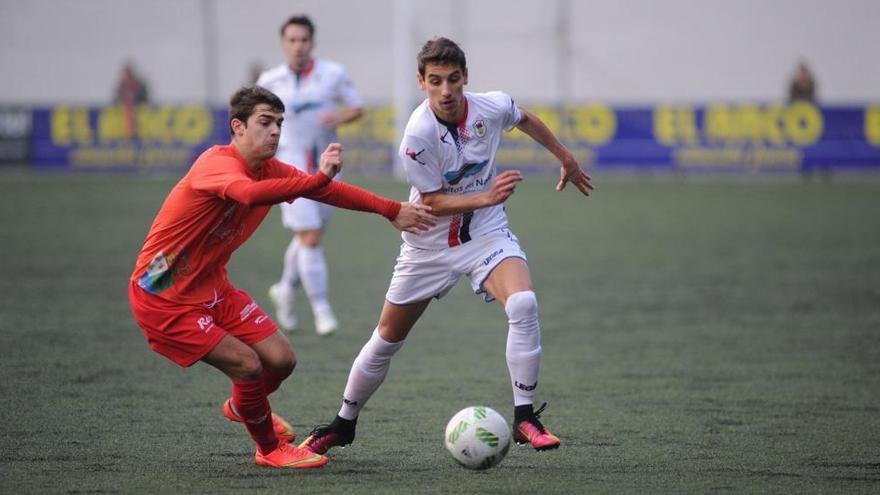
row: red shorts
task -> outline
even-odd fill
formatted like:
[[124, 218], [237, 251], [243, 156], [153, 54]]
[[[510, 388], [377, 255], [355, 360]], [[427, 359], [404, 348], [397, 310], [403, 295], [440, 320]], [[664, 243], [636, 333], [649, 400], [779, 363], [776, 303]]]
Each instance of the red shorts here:
[[265, 339], [278, 330], [277, 326], [244, 290], [233, 289], [220, 295], [213, 301], [207, 301], [203, 304], [185, 304], [175, 303], [149, 293], [138, 286], [136, 282], [131, 282], [129, 288], [129, 298], [134, 317], [152, 349], [182, 367], [188, 367], [205, 357], [228, 333], [248, 345], [253, 345]]

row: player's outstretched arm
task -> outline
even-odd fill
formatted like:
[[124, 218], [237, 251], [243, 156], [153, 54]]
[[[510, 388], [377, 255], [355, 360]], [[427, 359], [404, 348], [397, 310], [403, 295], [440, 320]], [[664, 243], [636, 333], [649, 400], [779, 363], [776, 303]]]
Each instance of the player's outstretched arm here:
[[472, 211], [477, 209], [496, 205], [504, 202], [514, 193], [516, 184], [522, 180], [521, 172], [514, 170], [510, 170], [501, 173], [494, 178], [489, 190], [479, 193], [463, 195], [446, 194], [441, 192], [421, 193], [421, 203], [431, 206], [435, 215], [440, 216], [445, 216]]
[[419, 204], [401, 203], [378, 195], [356, 186], [339, 181], [332, 181], [324, 187], [304, 196], [310, 199], [337, 207], [358, 211], [371, 212], [379, 214], [387, 218], [398, 229], [414, 233], [424, 231], [436, 224], [437, 218], [432, 214], [429, 206]]
[[527, 110], [520, 108], [522, 118], [516, 127], [550, 151], [561, 162], [560, 179], [556, 187], [556, 191], [562, 191], [569, 182], [573, 183], [584, 195], [589, 196], [590, 191], [594, 189], [590, 176], [583, 171], [572, 154], [558, 139], [542, 120]]

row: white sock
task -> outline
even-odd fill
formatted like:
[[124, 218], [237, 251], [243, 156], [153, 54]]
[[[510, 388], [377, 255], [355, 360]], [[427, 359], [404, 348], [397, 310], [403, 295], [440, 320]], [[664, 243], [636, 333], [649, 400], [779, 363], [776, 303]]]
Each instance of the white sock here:
[[338, 414], [342, 418], [352, 420], [356, 418], [367, 401], [384, 381], [390, 367], [391, 358], [400, 349], [404, 341], [393, 343], [386, 341], [380, 336], [377, 327], [368, 341], [363, 347], [353, 363], [343, 396], [343, 404]]
[[509, 329], [506, 350], [506, 358], [511, 380], [514, 402], [514, 406], [532, 404], [537, 386], [541, 358], [540, 329], [538, 321], [537, 300], [533, 291], [529, 290], [515, 293], [509, 296], [505, 308], [509, 321]]
[[312, 308], [314, 314], [325, 312], [330, 310], [330, 305], [327, 296], [327, 269], [322, 247], [309, 247], [302, 245], [299, 249], [297, 260], [298, 272], [304, 289], [310, 301]]
[[281, 280], [282, 287], [288, 290], [292, 293], [299, 284], [300, 280], [297, 261], [300, 244], [298, 237], [295, 234], [292, 240], [286, 249], [283, 260], [283, 268]]

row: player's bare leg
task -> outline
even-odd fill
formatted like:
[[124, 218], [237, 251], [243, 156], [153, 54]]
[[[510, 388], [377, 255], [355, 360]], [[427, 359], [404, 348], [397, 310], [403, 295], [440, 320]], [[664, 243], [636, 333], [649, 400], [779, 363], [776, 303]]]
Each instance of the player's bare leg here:
[[323, 455], [330, 447], [349, 445], [354, 439], [357, 416], [367, 401], [384, 381], [390, 367], [391, 358], [402, 347], [404, 339], [427, 307], [430, 300], [404, 305], [395, 305], [386, 301], [383, 307], [378, 326], [353, 363], [343, 396], [343, 404], [335, 419], [330, 424], [316, 427], [305, 441], [299, 446]]
[[498, 265], [484, 284], [484, 288], [504, 307], [509, 323], [506, 357], [511, 380], [514, 402], [514, 440], [520, 444], [528, 443], [537, 450], [556, 449], [560, 443], [559, 439], [543, 426], [539, 418], [546, 404], [535, 412], [533, 404], [535, 392], [537, 388], [541, 357], [540, 328], [538, 321], [537, 300], [532, 288], [530, 273], [526, 262], [520, 258], [508, 258]]

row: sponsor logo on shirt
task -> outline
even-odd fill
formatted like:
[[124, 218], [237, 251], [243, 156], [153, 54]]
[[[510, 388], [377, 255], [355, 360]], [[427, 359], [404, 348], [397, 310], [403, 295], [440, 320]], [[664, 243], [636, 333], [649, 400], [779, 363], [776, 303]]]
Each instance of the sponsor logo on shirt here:
[[186, 276], [193, 273], [194, 269], [189, 263], [187, 257], [184, 253], [182, 246], [176, 246], [169, 255], [165, 255], [162, 250], [156, 254], [150, 263], [143, 275], [139, 278], [138, 285], [149, 293], [156, 294], [166, 289], [172, 285], [176, 276]]
[[305, 102], [303, 103], [291, 105], [291, 110], [296, 114], [307, 111], [316, 109], [320, 107], [320, 102]]
[[476, 175], [482, 171], [490, 161], [488, 159], [481, 162], [469, 163], [465, 164], [462, 168], [456, 171], [452, 171], [444, 173], [444, 177], [448, 184], [455, 185], [465, 178]]

